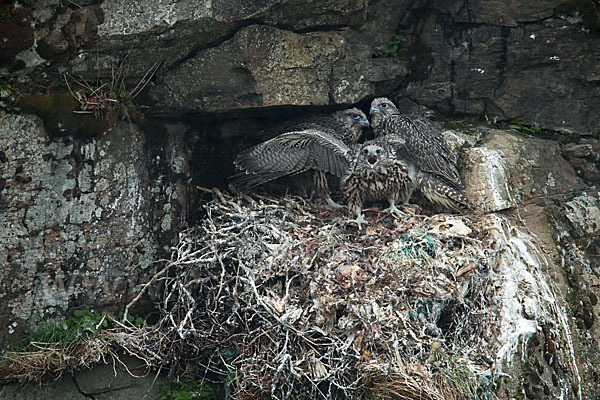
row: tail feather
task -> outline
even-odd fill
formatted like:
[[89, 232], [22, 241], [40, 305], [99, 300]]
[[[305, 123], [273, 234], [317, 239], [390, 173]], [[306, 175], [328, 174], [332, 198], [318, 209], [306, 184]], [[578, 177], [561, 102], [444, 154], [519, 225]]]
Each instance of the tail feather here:
[[472, 208], [472, 204], [466, 196], [463, 191], [456, 187], [447, 183], [442, 179], [436, 176], [429, 176], [422, 179], [420, 187], [421, 193], [430, 201], [448, 209], [458, 212], [463, 212]]

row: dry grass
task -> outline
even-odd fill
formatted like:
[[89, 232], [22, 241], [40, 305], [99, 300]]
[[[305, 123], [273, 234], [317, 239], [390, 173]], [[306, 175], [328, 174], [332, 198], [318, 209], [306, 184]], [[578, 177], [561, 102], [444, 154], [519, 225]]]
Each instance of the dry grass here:
[[58, 342], [50, 343], [32, 342], [31, 345], [37, 350], [31, 351], [5, 351], [0, 361], [0, 382], [28, 382], [32, 381], [39, 382], [48, 377], [59, 379], [63, 374], [91, 367], [99, 362], [125, 365], [120, 359], [119, 354], [129, 354], [145, 360], [148, 369], [161, 365], [161, 360], [152, 350], [155, 346], [155, 338], [145, 329], [123, 324], [106, 315], [118, 328], [102, 330], [98, 335], [71, 342]]

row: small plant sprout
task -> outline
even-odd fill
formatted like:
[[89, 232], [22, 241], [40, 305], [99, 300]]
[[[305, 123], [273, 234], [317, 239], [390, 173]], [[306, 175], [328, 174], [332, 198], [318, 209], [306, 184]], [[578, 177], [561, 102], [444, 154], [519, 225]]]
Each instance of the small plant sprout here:
[[118, 67], [112, 69], [112, 75], [110, 79], [98, 79], [95, 83], [91, 83], [83, 79], [74, 77], [66, 72], [63, 76], [68, 89], [72, 96], [76, 99], [79, 104], [79, 110], [75, 110], [74, 113], [81, 114], [90, 114], [99, 119], [105, 118], [108, 119], [117, 115], [124, 119], [131, 120], [131, 112], [133, 105], [133, 99], [139, 95], [145, 88], [152, 78], [160, 65], [160, 62], [156, 62], [150, 67], [132, 90], [128, 90], [126, 86], [126, 80], [129, 67], [128, 63], [122, 62]]
[[405, 35], [401, 32], [394, 35], [392, 39], [380, 50], [376, 51], [374, 55], [376, 57], [398, 57], [399, 53], [400, 45], [407, 41]]

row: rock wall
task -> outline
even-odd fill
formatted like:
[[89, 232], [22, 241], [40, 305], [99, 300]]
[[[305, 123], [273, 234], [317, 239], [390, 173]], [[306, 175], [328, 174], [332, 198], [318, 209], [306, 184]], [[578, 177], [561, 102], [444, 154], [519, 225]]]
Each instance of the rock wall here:
[[[462, 172], [469, 196], [489, 218], [499, 218], [497, 244], [508, 249], [497, 263], [499, 289], [497, 296], [503, 299], [499, 315], [502, 321], [502, 332], [499, 338], [501, 345], [496, 367], [520, 376], [518, 385], [513, 378], [503, 377], [497, 380], [496, 392], [500, 398], [515, 398], [525, 393], [526, 398], [556, 398], [585, 399], [598, 397], [597, 380], [599, 356], [597, 338], [598, 292], [600, 285], [595, 267], [594, 250], [586, 250], [598, 239], [598, 191], [589, 187], [578, 175], [578, 171], [563, 158], [563, 149], [568, 148], [555, 142], [498, 130], [478, 128], [478, 141], [468, 137], [461, 152], [464, 168]], [[447, 132], [450, 143], [462, 143], [454, 137], [461, 133]], [[575, 194], [582, 194], [568, 202]]]
[[[271, 122], [314, 111], [328, 111], [356, 103], [365, 110], [372, 97], [389, 94], [406, 110], [424, 106], [450, 116], [476, 116], [483, 122], [509, 121], [570, 133], [577, 143], [563, 144], [548, 138], [534, 138], [488, 127], [448, 136], [456, 147], [468, 193], [480, 211], [498, 213], [541, 240], [541, 250], [554, 262], [543, 268], [568, 318], [556, 324], [569, 325], [578, 369], [570, 361], [560, 360], [569, 374], [554, 373], [573, 386], [574, 398], [597, 395], [593, 386], [599, 375], [597, 370], [598, 258], [600, 220], [597, 191], [600, 144], [588, 134], [598, 134], [600, 102], [598, 64], [600, 45], [598, 8], [595, 2], [548, 0], [533, 2], [389, 0], [244, 0], [136, 2], [88, 0], [66, 5], [58, 0], [3, 2], [0, 11], [0, 103], [0, 345], [37, 318], [65, 314], [86, 306], [115, 312], [121, 310], [155, 270], [155, 260], [167, 256], [179, 230], [201, 218], [201, 196], [194, 186], [226, 186], [234, 154], [258, 139], [256, 133]], [[126, 60], [123, 79], [128, 94], [154, 65], [159, 67], [143, 93], [133, 100], [142, 116], [115, 123], [116, 117], [96, 119], [72, 113], [81, 110], [81, 98], [66, 90], [64, 73], [90, 85], [102, 85], [95, 78], [112, 79], [120, 61]], [[529, 393], [548, 395], [540, 381], [552, 381], [551, 333], [542, 329], [523, 340], [523, 361], [503, 384], [503, 399], [516, 395], [510, 385], [522, 378], [529, 383]], [[396, 50], [387, 49], [395, 34], [399, 37]]]
[[[23, 322], [67, 312], [75, 307], [87, 306], [99, 310], [119, 311], [132, 297], [137, 285], [144, 282], [155, 269], [155, 261], [164, 253], [181, 223], [188, 201], [176, 179], [166, 182], [156, 175], [156, 159], [150, 159], [146, 146], [148, 140], [135, 125], [120, 123], [97, 137], [91, 139], [65, 138], [55, 139], [49, 136], [38, 117], [0, 112], [0, 180], [1, 184], [0, 211], [0, 242], [3, 248], [0, 273], [0, 322], [4, 329], [0, 330], [0, 342], [4, 343], [8, 335], [23, 328]], [[189, 174], [184, 152], [165, 157], [169, 167], [183, 175]], [[167, 143], [170, 150], [177, 148], [174, 143]]]
[[597, 5], [586, 1], [525, 1], [499, 2], [487, 0], [421, 3], [408, 12], [402, 24], [411, 35], [411, 56], [415, 58], [406, 95], [418, 104], [426, 104], [448, 112], [480, 116], [494, 121], [523, 119], [525, 123], [559, 131], [585, 133], [598, 133], [600, 118], [595, 110], [599, 109], [600, 89], [598, 78], [597, 61], [600, 56], [598, 31], [600, 19]]
[[[15, 37], [2, 43], [4, 71], [18, 71], [44, 87], [65, 86], [61, 75], [65, 70], [81, 78], [110, 77], [118, 61], [128, 58], [127, 79], [134, 85], [157, 61], [161, 62], [145, 101], [153, 113], [172, 115], [188, 112], [214, 113], [279, 106], [352, 104], [378, 95], [394, 93], [397, 97], [448, 113], [498, 120], [519, 121], [542, 128], [585, 134], [597, 133], [600, 120], [597, 114], [599, 94], [597, 63], [599, 52], [600, 12], [592, 0], [546, 0], [541, 2], [453, 1], [330, 0], [323, 2], [300, 0], [185, 2], [136, 2], [135, 7], [124, 1], [86, 1], [78, 7], [61, 6], [59, 1], [45, 1], [11, 7], [3, 5], [7, 23], [29, 23], [19, 42]], [[14, 101], [29, 95], [39, 88], [13, 81]], [[399, 32], [405, 39], [396, 51], [383, 51]], [[45, 74], [31, 69], [41, 66], [58, 74]]]
[[158, 399], [164, 382], [164, 377], [157, 377], [145, 368], [144, 364], [132, 357], [121, 356], [121, 363], [114, 360], [107, 360], [107, 364], [101, 364], [89, 370], [81, 371], [71, 376], [63, 378], [54, 382], [47, 382], [42, 385], [31, 383], [24, 385], [18, 383], [0, 386], [0, 398], [18, 400], [34, 400], [43, 397], [52, 399], [71, 400], [99, 400]]

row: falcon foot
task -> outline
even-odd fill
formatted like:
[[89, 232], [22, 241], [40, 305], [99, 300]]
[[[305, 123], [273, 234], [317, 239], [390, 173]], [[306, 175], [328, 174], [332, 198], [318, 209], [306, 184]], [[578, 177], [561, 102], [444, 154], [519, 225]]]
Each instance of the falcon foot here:
[[351, 223], [353, 222], [357, 224], [358, 226], [359, 232], [361, 229], [361, 224], [368, 224], [368, 220], [367, 222], [364, 218], [364, 216], [361, 212], [356, 218], [357, 219], [350, 219], [346, 222]]
[[405, 215], [405, 213], [404, 213], [396, 207], [394, 203], [390, 203], [390, 206], [382, 211], [387, 212], [391, 213], [389, 214], [394, 214], [400, 217], [404, 217]]

